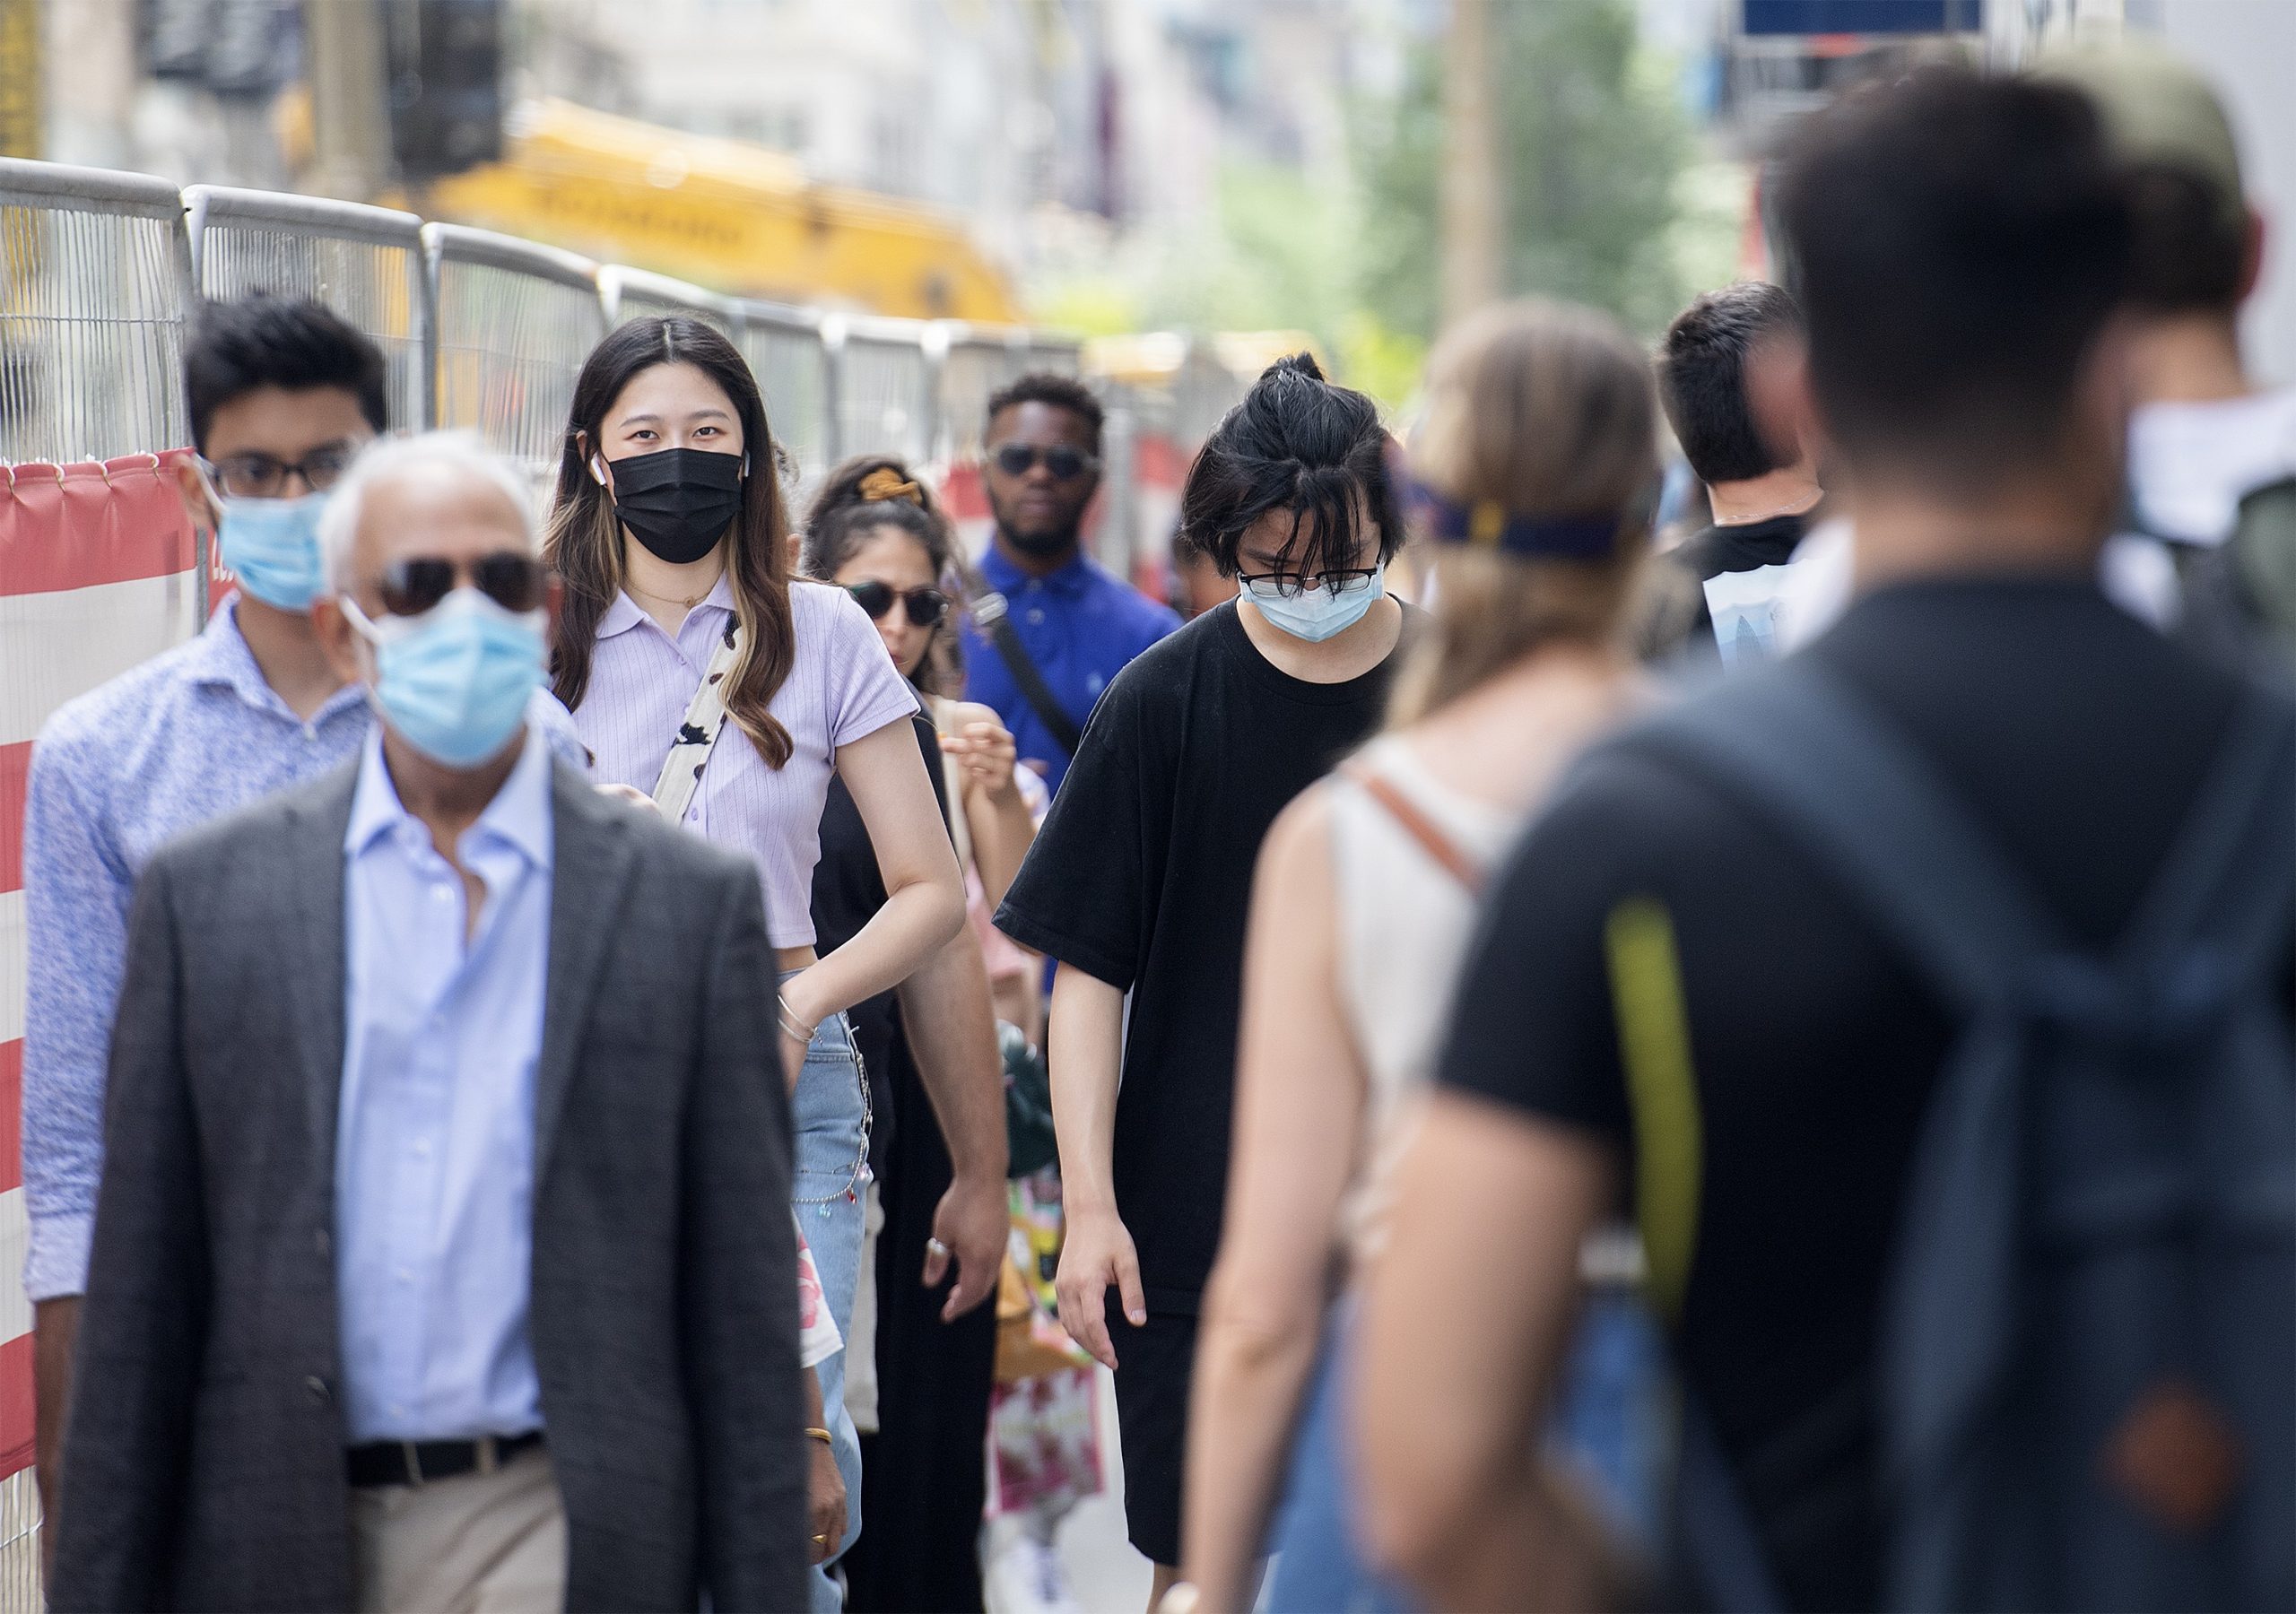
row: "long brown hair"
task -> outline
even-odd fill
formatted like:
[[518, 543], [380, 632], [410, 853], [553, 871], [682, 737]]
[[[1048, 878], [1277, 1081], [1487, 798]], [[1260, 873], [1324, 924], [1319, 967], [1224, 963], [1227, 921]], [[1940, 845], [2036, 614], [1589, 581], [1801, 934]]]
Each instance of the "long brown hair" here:
[[1619, 534], [1613, 552], [1593, 560], [1526, 557], [1494, 549], [1439, 543], [1434, 550], [1437, 584], [1431, 629], [1397, 684], [1390, 721], [1410, 723], [1457, 699], [1550, 643], [1615, 643], [1622, 632], [1625, 603], [1648, 543], [1649, 503], [1657, 472], [1656, 409], [1648, 360], [1609, 317], [1573, 305], [1524, 300], [1488, 308], [1465, 321], [1439, 343], [1429, 364], [1426, 415], [1410, 456], [1417, 481], [1458, 503], [1493, 503], [1510, 516], [1615, 517]]
[[827, 583], [878, 532], [890, 527], [909, 536], [921, 547], [941, 588], [952, 596], [952, 610], [933, 631], [913, 681], [926, 693], [952, 698], [962, 694], [962, 660], [952, 626], [965, 596], [955, 526], [926, 480], [896, 456], [874, 453], [848, 459], [830, 473], [807, 512], [802, 543], [801, 568], [811, 577]]
[[621, 589], [623, 577], [622, 533], [610, 499], [589, 470], [589, 456], [599, 454], [604, 419], [633, 377], [657, 365], [684, 363], [701, 370], [728, 396], [740, 421], [748, 466], [738, 511], [730, 527], [725, 564], [745, 645], [725, 696], [726, 709], [770, 767], [779, 768], [793, 752], [791, 737], [769, 708], [795, 661], [795, 641], [786, 559], [788, 521], [777, 472], [778, 458], [760, 391], [746, 361], [728, 340], [698, 319], [678, 317], [633, 318], [613, 332], [592, 351], [577, 382], [544, 545], [545, 558], [565, 582], [552, 662], [554, 694], [571, 711], [586, 695], [598, 623]]

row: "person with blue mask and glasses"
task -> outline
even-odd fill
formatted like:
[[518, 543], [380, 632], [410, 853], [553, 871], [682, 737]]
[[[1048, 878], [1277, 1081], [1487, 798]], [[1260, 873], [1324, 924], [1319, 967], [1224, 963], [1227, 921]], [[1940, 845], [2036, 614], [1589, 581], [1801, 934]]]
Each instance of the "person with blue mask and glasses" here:
[[347, 474], [322, 522], [325, 590], [313, 616], [328, 664], [378, 716], [352, 758], [320, 778], [178, 839], [146, 865], [129, 925], [109, 1131], [63, 1470], [52, 1601], [57, 1608], [793, 1609], [804, 1598], [808, 1410], [801, 1388], [790, 1109], [779, 1068], [764, 907], [754, 864], [589, 787], [529, 719], [561, 590], [541, 562], [525, 479], [469, 437], [442, 432], [377, 445]]
[[1377, 407], [1367, 395], [1331, 384], [1304, 352], [1272, 365], [1204, 445], [1182, 491], [1181, 534], [1242, 591], [1147, 649], [1116, 676], [1094, 710], [1065, 782], [996, 919], [1000, 930], [1057, 961], [1047, 1043], [1066, 1227], [1057, 1283], [1062, 1323], [1115, 1377], [1129, 1540], [1156, 1566], [1154, 1594], [1168, 1591], [1180, 1564], [1182, 1480], [1198, 1310], [1219, 1239], [1228, 1158], [1247, 913], [1259, 844], [1284, 805], [1377, 731], [1418, 615], [1383, 586], [1404, 532]]
[[[30, 1235], [23, 1280], [35, 1308], [39, 1472], [48, 1518], [54, 1518], [57, 1452], [101, 1161], [105, 1080], [134, 881], [155, 850], [172, 837], [272, 792], [313, 777], [352, 756], [370, 728], [370, 707], [326, 660], [309, 614], [321, 591], [318, 512], [357, 453], [387, 427], [385, 359], [373, 343], [319, 303], [259, 295], [202, 308], [185, 351], [185, 386], [197, 458], [183, 465], [178, 487], [194, 526], [212, 533], [237, 586], [199, 636], [59, 707], [42, 726], [30, 756], [24, 816], [23, 874], [29, 947], [23, 1065], [23, 1175]], [[570, 761], [585, 757], [561, 707], [539, 692], [535, 712]]]

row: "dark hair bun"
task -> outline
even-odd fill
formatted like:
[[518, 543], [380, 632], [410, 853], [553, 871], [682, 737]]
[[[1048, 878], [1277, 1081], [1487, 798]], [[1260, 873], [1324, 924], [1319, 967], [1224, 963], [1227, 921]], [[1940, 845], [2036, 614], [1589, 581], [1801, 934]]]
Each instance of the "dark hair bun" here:
[[1326, 382], [1327, 378], [1311, 352], [1304, 350], [1277, 360], [1264, 371], [1260, 380], [1269, 381], [1284, 373], [1295, 374], [1318, 382]]

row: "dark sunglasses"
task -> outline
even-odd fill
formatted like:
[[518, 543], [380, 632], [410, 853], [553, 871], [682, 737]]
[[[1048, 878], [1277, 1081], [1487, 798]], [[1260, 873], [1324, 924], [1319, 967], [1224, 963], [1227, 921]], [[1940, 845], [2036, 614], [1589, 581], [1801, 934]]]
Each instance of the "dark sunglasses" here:
[[533, 556], [515, 551], [497, 551], [464, 562], [435, 557], [403, 558], [388, 563], [382, 570], [378, 585], [381, 602], [388, 613], [404, 617], [418, 616], [438, 606], [464, 579], [507, 611], [522, 613], [542, 608], [546, 598], [548, 573], [542, 562]]
[[325, 492], [333, 488], [359, 452], [354, 445], [337, 442], [314, 448], [299, 462], [283, 462], [259, 451], [233, 455], [216, 462], [202, 461], [213, 483], [226, 496], [266, 499], [281, 496], [290, 476], [300, 475], [309, 492]]
[[847, 585], [848, 591], [873, 621], [884, 618], [898, 599], [905, 603], [908, 620], [911, 626], [922, 629], [935, 628], [944, 620], [952, 603], [948, 595], [936, 588], [922, 587], [902, 592], [880, 580]]
[[1016, 477], [1026, 475], [1041, 462], [1055, 480], [1065, 482], [1098, 467], [1098, 459], [1067, 445], [1056, 445], [1041, 448], [1028, 444], [1009, 442], [994, 450], [994, 464], [1005, 474]]

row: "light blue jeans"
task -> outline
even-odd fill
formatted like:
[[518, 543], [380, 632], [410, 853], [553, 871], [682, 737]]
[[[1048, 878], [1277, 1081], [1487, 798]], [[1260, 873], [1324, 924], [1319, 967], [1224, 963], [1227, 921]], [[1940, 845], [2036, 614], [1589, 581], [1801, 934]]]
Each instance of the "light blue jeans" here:
[[[1596, 1289], [1587, 1296], [1547, 1437], [1550, 1448], [1573, 1464], [1624, 1541], [1646, 1553], [1656, 1549], [1665, 1466], [1665, 1347], [1657, 1327], [1637, 1297], [1617, 1289]], [[1359, 1486], [1347, 1392], [1356, 1322], [1352, 1297], [1336, 1306], [1327, 1320], [1322, 1350], [1293, 1451], [1286, 1497], [1269, 1544], [1276, 1558], [1262, 1608], [1268, 1614], [1407, 1614], [1414, 1606], [1403, 1590], [1373, 1572], [1359, 1548], [1353, 1522]]]
[[[795, 1141], [793, 1203], [840, 1334], [849, 1339], [863, 1246], [870, 1107], [866, 1078], [845, 1014], [825, 1016], [810, 1043], [792, 1102]], [[847, 1524], [839, 1553], [849, 1547], [861, 1530], [861, 1462], [856, 1431], [844, 1403], [845, 1354], [841, 1351], [816, 1367], [831, 1448], [848, 1490]], [[841, 1605], [841, 1594], [823, 1566], [812, 1571], [813, 1609], [831, 1614]]]

